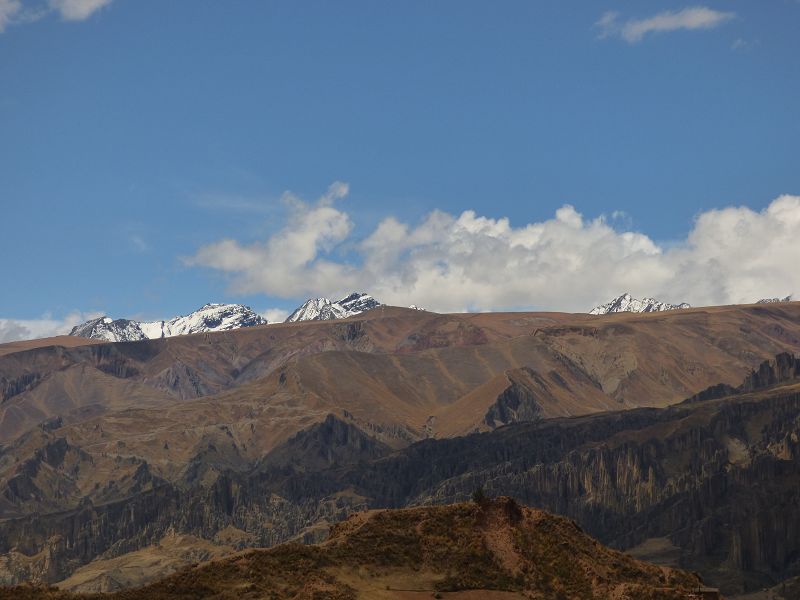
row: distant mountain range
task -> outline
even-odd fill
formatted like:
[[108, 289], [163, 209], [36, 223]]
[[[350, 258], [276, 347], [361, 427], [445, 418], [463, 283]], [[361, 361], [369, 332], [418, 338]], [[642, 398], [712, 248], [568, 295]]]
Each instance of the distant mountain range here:
[[220, 331], [267, 324], [267, 320], [256, 313], [249, 307], [239, 304], [206, 304], [199, 309], [185, 316], [180, 316], [167, 320], [146, 322], [124, 319], [113, 319], [107, 316], [91, 320], [73, 328], [69, 335], [115, 342], [155, 339], [197, 333]]
[[[267, 324], [267, 320], [247, 306], [239, 304], [214, 304], [208, 303], [192, 313], [167, 320], [145, 322], [126, 319], [113, 319], [107, 316], [90, 320], [73, 328], [69, 335], [115, 342], [154, 339], [197, 333], [222, 331]], [[324, 297], [310, 298], [292, 312], [285, 323], [342, 319], [366, 312], [383, 304], [368, 293], [354, 292], [336, 302]], [[690, 308], [688, 303], [672, 304], [648, 297], [640, 299], [634, 298], [627, 292], [606, 303], [593, 308], [589, 314], [598, 315], [623, 312], [648, 313]], [[758, 299], [759, 304], [792, 301], [792, 295], [781, 297]], [[411, 309], [424, 310], [412, 304]]]
[[[106, 316], [90, 320], [73, 328], [69, 335], [114, 342], [136, 341], [199, 333], [222, 331], [267, 324], [267, 320], [247, 306], [239, 304], [213, 304], [209, 303], [194, 312], [167, 320], [155, 321], [140, 321], [125, 319], [116, 319]], [[368, 293], [354, 292], [344, 298], [334, 302], [326, 298], [309, 299], [295, 310], [285, 322], [310, 321], [340, 319], [356, 315], [382, 305]]]
[[316, 298], [310, 299], [300, 306], [287, 318], [286, 322], [329, 320], [345, 318], [359, 314], [376, 307], [381, 306], [380, 302], [367, 293], [353, 292], [344, 298], [334, 302], [327, 298]]
[[629, 293], [625, 293], [605, 304], [600, 305], [591, 310], [589, 314], [596, 315], [624, 312], [633, 312], [638, 313], [657, 312], [680, 309], [684, 309], [692, 307], [688, 303], [672, 304], [659, 301], [653, 298], [646, 297], [642, 299], [633, 298]]

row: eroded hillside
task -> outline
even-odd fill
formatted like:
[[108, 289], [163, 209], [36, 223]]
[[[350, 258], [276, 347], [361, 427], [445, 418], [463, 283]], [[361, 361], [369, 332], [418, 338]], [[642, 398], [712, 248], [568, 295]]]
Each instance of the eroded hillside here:
[[252, 551], [183, 571], [146, 587], [101, 596], [69, 594], [20, 588], [0, 592], [0, 598], [19, 600], [87, 600], [101, 598], [112, 600], [207, 598], [225, 599], [248, 598], [355, 600], [361, 598], [396, 600], [431, 597], [507, 600], [515, 598], [581, 600], [617, 598], [682, 599], [701, 583], [695, 575], [679, 570], [654, 566], [605, 547], [582, 532], [579, 527], [567, 519], [521, 506], [507, 497], [494, 500], [445, 506], [359, 513], [334, 527], [327, 542], [314, 546], [287, 544], [272, 549]]

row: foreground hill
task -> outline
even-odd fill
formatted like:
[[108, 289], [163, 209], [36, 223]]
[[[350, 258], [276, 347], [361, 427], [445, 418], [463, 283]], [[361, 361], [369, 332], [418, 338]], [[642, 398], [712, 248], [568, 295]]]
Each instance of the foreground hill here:
[[650, 565], [598, 544], [570, 520], [521, 506], [509, 498], [454, 505], [360, 513], [333, 527], [328, 541], [316, 546], [284, 545], [268, 550], [252, 551], [183, 571], [143, 588], [99, 596], [58, 593], [21, 588], [0, 590], [0, 599], [28, 600], [49, 599], [168, 600], [213, 598], [218, 599], [258, 598], [397, 599], [441, 597], [460, 599], [510, 600], [515, 598], [568, 599], [584, 600], [613, 598], [662, 599], [683, 599], [701, 583], [696, 576], [683, 571]]

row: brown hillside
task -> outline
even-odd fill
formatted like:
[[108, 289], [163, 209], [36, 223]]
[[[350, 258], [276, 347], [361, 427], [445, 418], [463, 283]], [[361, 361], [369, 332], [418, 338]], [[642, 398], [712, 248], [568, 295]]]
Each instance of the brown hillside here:
[[0, 590], [0, 599], [85, 599], [102, 597], [108, 600], [225, 599], [285, 598], [350, 599], [473, 598], [608, 599], [683, 599], [700, 581], [688, 572], [651, 565], [605, 547], [582, 532], [571, 520], [521, 506], [506, 497], [480, 503], [360, 513], [333, 528], [328, 542], [315, 546], [288, 544], [268, 550], [251, 551], [186, 570], [143, 588], [98, 596], [61, 593], [22, 588]]

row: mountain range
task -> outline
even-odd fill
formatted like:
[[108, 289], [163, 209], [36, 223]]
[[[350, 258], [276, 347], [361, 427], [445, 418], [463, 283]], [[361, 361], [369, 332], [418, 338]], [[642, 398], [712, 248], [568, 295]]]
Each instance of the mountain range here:
[[[76, 326], [70, 331], [69, 335], [112, 342], [123, 342], [165, 338], [182, 335], [223, 331], [268, 324], [267, 320], [253, 311], [250, 307], [239, 304], [214, 304], [210, 303], [187, 315], [159, 321], [140, 321], [125, 319], [113, 319], [107, 316], [93, 319]], [[286, 322], [310, 321], [341, 319], [357, 315], [382, 305], [367, 293], [354, 292], [339, 301], [333, 302], [326, 298], [310, 299], [293, 311]]]
[[606, 315], [551, 313], [440, 314], [394, 307], [371, 310], [343, 320], [273, 324], [205, 334], [113, 343], [73, 336], [0, 345], [0, 583], [34, 581], [91, 590], [140, 585], [182, 565], [252, 547], [325, 540], [331, 525], [361, 510], [461, 502], [482, 486], [489, 495], [511, 495], [524, 504], [568, 516], [601, 542], [655, 562], [688, 568], [729, 593], [770, 587], [799, 572], [800, 412], [796, 358], [800, 353], [800, 303], [769, 304]]

